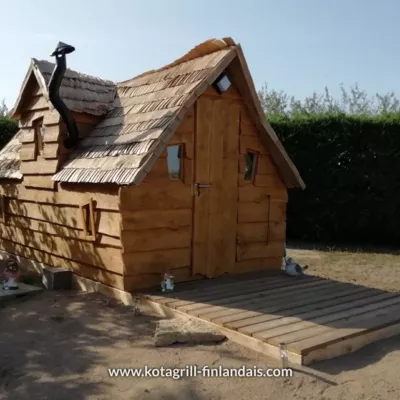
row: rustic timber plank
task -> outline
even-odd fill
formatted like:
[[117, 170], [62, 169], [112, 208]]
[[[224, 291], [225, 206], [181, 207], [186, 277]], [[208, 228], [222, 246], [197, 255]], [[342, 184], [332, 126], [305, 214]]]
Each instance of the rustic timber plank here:
[[63, 238], [41, 232], [31, 231], [27, 229], [23, 229], [1, 223], [0, 237], [7, 241], [11, 237], [13, 242], [27, 247], [40, 249], [46, 252], [60, 257], [64, 257], [73, 260], [86, 264], [101, 267], [122, 275], [123, 271], [123, 265], [121, 253], [119, 249], [98, 246], [91, 243], [70, 238]]
[[192, 205], [192, 188], [179, 181], [163, 181], [161, 182], [144, 182], [138, 186], [123, 188], [121, 188], [120, 197], [121, 211], [130, 210], [175, 209], [191, 209]]
[[191, 262], [191, 248], [183, 248], [181, 249], [173, 249], [155, 250], [146, 252], [124, 253], [123, 256], [125, 267], [124, 272], [129, 275], [152, 273], [156, 273], [160, 276], [164, 273], [172, 269], [190, 266]]
[[[248, 288], [250, 289], [244, 291], [240, 294], [232, 294], [228, 297], [224, 296], [223, 298], [217, 299], [213, 299], [209, 300], [207, 304], [207, 300], [196, 300], [196, 302], [186, 302], [182, 301], [174, 303], [168, 303], [169, 306], [173, 308], [180, 309], [181, 311], [190, 312], [204, 307], [208, 307], [216, 305], [223, 305], [238, 300], [246, 300], [255, 299], [263, 297], [270, 296], [277, 293], [277, 292], [289, 290], [289, 286], [293, 286], [295, 289], [300, 282], [292, 281], [293, 282], [282, 284], [276, 284], [272, 286], [265, 290], [255, 292], [253, 288]], [[308, 282], [302, 282], [302, 286], [313, 286], [318, 282], [318, 284], [325, 281], [315, 281], [312, 280]], [[203, 301], [203, 303], [199, 302]]]
[[[81, 240], [85, 240], [83, 236], [83, 231], [81, 227], [77, 228], [72, 228], [48, 222], [19, 216], [7, 215], [7, 225], [38, 232], [42, 232], [48, 234], [56, 236], [76, 239]], [[96, 243], [101, 245], [121, 248], [121, 242], [119, 238], [114, 237], [104, 234], [97, 234]]]
[[37, 188], [42, 189], [47, 189], [51, 190], [55, 189], [57, 183], [53, 181], [52, 178], [53, 175], [43, 175], [39, 176], [33, 175], [25, 175], [23, 181], [24, 185], [27, 187]]
[[[272, 277], [258, 280], [254, 280], [247, 282], [243, 282], [243, 285], [237, 284], [226, 285], [219, 290], [216, 288], [212, 290], [193, 291], [192, 293], [183, 293], [177, 298], [172, 298], [162, 302], [169, 306], [172, 303], [181, 302], [181, 305], [187, 304], [186, 301], [188, 301], [192, 304], [199, 301], [206, 301], [204, 300], [212, 301], [236, 295], [239, 295], [251, 293], [257, 293], [258, 290], [265, 290], [278, 287], [285, 287], [293, 285], [294, 280], [286, 279], [281, 279], [286, 277]], [[297, 281], [296, 284], [301, 284], [323, 280], [321, 279], [308, 276], [301, 279], [301, 283]]]
[[59, 161], [58, 159], [52, 160], [39, 159], [34, 161], [26, 161], [21, 163], [20, 171], [24, 175], [33, 175], [50, 174], [54, 174], [57, 172]]
[[[313, 298], [320, 296], [334, 296], [335, 292], [346, 288], [345, 284], [339, 282], [321, 281], [325, 283], [318, 285], [311, 290], [307, 287], [300, 286], [295, 292], [292, 291], [292, 287], [290, 287], [287, 293], [279, 293], [268, 299], [268, 304], [265, 304], [265, 300], [262, 298], [257, 301], [252, 300], [244, 302], [240, 304], [230, 304], [233, 308], [225, 307], [218, 311], [208, 312], [201, 317], [208, 320], [216, 321], [226, 317], [245, 313], [244, 318], [257, 317], [264, 316], [267, 311], [270, 312], [280, 310], [284, 310], [290, 312], [293, 307], [293, 296], [296, 295], [296, 303], [304, 304], [311, 303]], [[257, 313], [258, 309], [263, 309], [263, 313]]]
[[35, 143], [30, 143], [28, 144], [22, 144], [20, 149], [19, 152], [20, 160], [23, 161], [30, 161], [35, 160], [36, 156], [36, 147]]
[[150, 251], [154, 250], [186, 248], [191, 246], [191, 227], [183, 227], [175, 229], [161, 228], [136, 231], [121, 231], [121, 239], [123, 244], [124, 252], [129, 253], [144, 251]]
[[389, 338], [400, 334], [400, 323], [395, 323], [366, 333], [364, 330], [361, 335], [344, 338], [342, 336], [340, 340], [333, 343], [325, 344], [317, 349], [313, 350], [302, 356], [302, 365], [308, 365], [314, 362], [333, 358], [353, 352], [373, 342]]
[[[79, 207], [66, 206], [60, 207], [59, 205], [41, 204], [30, 202], [19, 201], [15, 199], [9, 199], [8, 202], [7, 212], [12, 215], [21, 216], [53, 223], [58, 225], [62, 225], [74, 228], [83, 228], [81, 224]], [[97, 232], [111, 236], [120, 237], [120, 214], [115, 212], [95, 209], [95, 222]]]
[[[283, 305], [281, 310], [284, 310], [285, 317], [287, 317], [309, 311], [318, 310], [321, 308], [344, 303], [354, 300], [360, 299], [371, 296], [371, 294], [375, 293], [375, 289], [370, 289], [362, 287], [354, 287], [350, 284], [338, 284], [334, 288], [330, 288], [323, 292], [314, 294], [312, 292], [310, 297], [302, 297], [300, 301], [296, 302], [296, 306], [290, 305]], [[242, 327], [269, 321], [270, 317], [264, 314], [270, 311], [269, 307], [262, 307], [254, 311], [246, 311], [221, 317], [213, 321], [218, 324], [222, 324], [232, 329], [238, 329]]]
[[31, 259], [49, 266], [64, 268], [67, 268], [77, 274], [100, 282], [110, 286], [122, 289], [124, 284], [122, 275], [113, 273], [104, 269], [78, 262], [67, 258], [54, 255], [37, 249], [29, 247], [4, 239], [0, 238], [0, 249], [12, 254], [25, 257], [27, 259]]
[[266, 146], [264, 146], [259, 137], [255, 136], [245, 136], [241, 135], [239, 140], [240, 142], [240, 154], [244, 154], [248, 151], [252, 151], [250, 150], [256, 151], [263, 155], [268, 154], [268, 150], [267, 150]]
[[283, 241], [277, 241], [279, 242], [257, 243], [238, 243], [237, 248], [237, 259], [238, 261], [250, 259], [254, 259], [274, 257], [279, 257], [283, 258], [285, 245]]
[[208, 241], [208, 265], [207, 276], [217, 276], [231, 272], [235, 264], [236, 239], [237, 199], [237, 162], [239, 126], [239, 106], [220, 100], [213, 102], [213, 126], [210, 144], [210, 181], [211, 185], [210, 192], [209, 229], [207, 237]]
[[[197, 101], [197, 105], [195, 135], [195, 169], [194, 174], [195, 178], [194, 183], [210, 184], [210, 164], [211, 153], [210, 143], [212, 136], [213, 108], [213, 102], [207, 98], [201, 97]], [[209, 229], [210, 217], [209, 219], [210, 209], [210, 193], [209, 189], [204, 189], [200, 196], [194, 196], [193, 237], [193, 254], [192, 258], [193, 268], [193, 273], [198, 274], [207, 275], [208, 269], [208, 242], [207, 238]]]
[[244, 187], [238, 187], [239, 193], [239, 202], [244, 203], [248, 202], [253, 203], [258, 203], [265, 202], [268, 196], [273, 200], [280, 200], [284, 202], [288, 202], [288, 198], [287, 189], [283, 190], [280, 188], [262, 187], [258, 187], [251, 185]]
[[362, 314], [350, 320], [344, 320], [332, 327], [331, 331], [322, 333], [316, 337], [307, 338], [290, 344], [290, 349], [294, 349], [297, 354], [307, 354], [314, 350], [332, 343], [378, 330], [400, 322], [400, 305], [397, 304], [389, 307]]
[[238, 296], [237, 298], [225, 305], [214, 305], [214, 303], [210, 304], [210, 306], [199, 309], [196, 315], [203, 319], [210, 320], [210, 321], [217, 317], [230, 314], [232, 311], [236, 313], [243, 310], [252, 310], [263, 307], [269, 307], [275, 309], [284, 309], [289, 307], [293, 302], [293, 296], [300, 297], [305, 294], [309, 294], [311, 290], [315, 294], [322, 290], [326, 291], [333, 287], [340, 288], [340, 284], [327, 281], [317, 281], [306, 285], [298, 286], [291, 286], [272, 294], [259, 292], [260, 295], [249, 299], [245, 298], [244, 300]]
[[[353, 301], [346, 304], [336, 304], [332, 306], [308, 312], [298, 314], [294, 317], [281, 318], [277, 321], [264, 322], [242, 327], [238, 329], [240, 332], [251, 335], [260, 333], [264, 340], [270, 336], [264, 337], [264, 333], [266, 334], [269, 329], [272, 337], [276, 331], [280, 336], [286, 332], [294, 332], [299, 326], [302, 330], [305, 322], [310, 322], [315, 326], [329, 322], [336, 319], [340, 319], [341, 315], [347, 315], [346, 312], [353, 307], [357, 307], [358, 308], [350, 311], [350, 315], [355, 315], [362, 312], [363, 310], [374, 309], [375, 305], [374, 304], [379, 301], [393, 298], [395, 295], [391, 293], [385, 293], [374, 296], [374, 293], [365, 298]], [[282, 327], [286, 325], [287, 331]]]
[[[266, 332], [259, 332], [253, 336], [260, 338], [274, 344], [283, 342], [290, 343], [297, 342], [317, 336], [330, 330], [336, 330], [334, 328], [351, 327], [353, 323], [357, 325], [357, 329], [362, 329], [358, 327], [359, 323], [362, 325], [362, 321], [371, 319], [375, 319], [376, 326], [379, 326], [379, 319], [382, 318], [393, 311], [400, 310], [400, 295], [399, 297], [391, 298], [385, 301], [379, 302], [374, 305], [370, 305], [358, 308], [344, 312], [337, 313], [326, 316], [325, 321], [326, 325], [322, 325], [311, 322], [307, 324], [306, 320], [302, 326], [296, 326], [300, 329], [293, 332], [280, 335], [276, 335], [272, 337]], [[393, 314], [388, 316], [393, 318]], [[296, 344], [296, 349], [300, 348]], [[389, 306], [394, 303], [396, 305]], [[347, 318], [352, 317], [350, 320]]]
[[169, 210], [147, 210], [125, 211], [122, 214], [122, 230], [140, 230], [160, 228], [167, 228], [174, 229], [191, 226], [192, 222], [192, 213], [191, 209], [175, 209]]
[[5, 196], [23, 201], [27, 201], [53, 205], [70, 205], [75, 206], [89, 200], [88, 198], [93, 197], [96, 203], [96, 209], [119, 211], [119, 206], [118, 187], [114, 186], [111, 187], [105, 184], [95, 185], [83, 185], [79, 184], [67, 185], [58, 185], [57, 192], [49, 192], [26, 188], [23, 184], [6, 184], [0, 185], [0, 194]]
[[285, 188], [284, 184], [277, 174], [262, 174], [257, 172], [255, 176], [254, 183], [255, 187], [268, 187], [277, 188], [282, 190], [286, 189]]
[[[185, 300], [195, 300], [200, 296], [216, 296], [214, 295], [220, 296], [222, 293], [222, 297], [226, 295], [226, 293], [240, 293], [245, 290], [250, 286], [259, 285], [263, 285], [263, 287], [267, 287], [272, 284], [287, 281], [287, 277], [282, 275], [275, 275], [273, 276], [256, 277], [248, 278], [240, 282], [236, 281], [227, 283], [219, 284], [219, 279], [215, 279], [211, 281], [206, 282], [211, 284], [204, 287], [198, 288], [198, 285], [191, 289], [176, 293], [167, 294], [163, 296], [159, 296], [159, 300], [164, 304], [172, 301]], [[212, 283], [216, 283], [213, 286]], [[230, 278], [232, 278], [231, 274]]]
[[[270, 357], [277, 359], [280, 357], [279, 348], [251, 337], [239, 333], [216, 325], [211, 322], [207, 322], [211, 325], [215, 327], [230, 340], [234, 341], [234, 342]], [[155, 312], [164, 317], [169, 317], [167, 318], [176, 317], [187, 318], [187, 314], [158, 303], [147, 298], [143, 298], [143, 304], [150, 307]], [[302, 365], [302, 356], [288, 351], [288, 359], [291, 364]]]

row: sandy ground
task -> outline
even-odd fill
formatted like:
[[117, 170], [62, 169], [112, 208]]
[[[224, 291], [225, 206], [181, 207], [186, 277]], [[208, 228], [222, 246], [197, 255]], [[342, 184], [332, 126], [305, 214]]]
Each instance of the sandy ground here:
[[[0, 309], [0, 400], [47, 400], [94, 400], [125, 399], [146, 400], [163, 399], [167, 400], [180, 399], [214, 400], [223, 399], [305, 399], [309, 400], [374, 399], [396, 400], [400, 398], [399, 366], [400, 362], [400, 337], [396, 337], [367, 346], [355, 353], [335, 359], [317, 363], [310, 368], [295, 369], [293, 378], [285, 380], [281, 378], [206, 378], [200, 377], [177, 380], [166, 378], [109, 378], [107, 368], [159, 366], [179, 368], [192, 364], [229, 367], [254, 366], [262, 368], [279, 367], [278, 362], [228, 341], [218, 345], [189, 347], [179, 346], [158, 349], [153, 346], [152, 337], [158, 317], [148, 312], [138, 318], [134, 316], [131, 308], [117, 305], [106, 305], [104, 297], [96, 294], [62, 293], [46, 292], [20, 302], [10, 303]], [[400, 282], [399, 256], [386, 254], [359, 254], [297, 250], [290, 250], [289, 254], [299, 261], [310, 265], [310, 272], [335, 279], [359, 283], [390, 290], [398, 290]]]

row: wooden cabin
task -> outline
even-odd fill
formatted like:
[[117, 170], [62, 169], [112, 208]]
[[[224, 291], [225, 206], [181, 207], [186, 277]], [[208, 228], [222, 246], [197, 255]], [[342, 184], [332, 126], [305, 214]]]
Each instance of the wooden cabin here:
[[302, 179], [264, 115], [240, 45], [228, 38], [203, 42], [181, 58], [166, 66], [117, 84], [70, 70], [66, 71], [60, 90], [61, 97], [73, 115], [79, 129], [79, 141], [76, 148], [65, 149], [66, 125], [49, 100], [48, 85], [54, 64], [33, 59], [12, 112], [13, 117], [19, 119], [19, 131], [0, 153], [0, 251], [15, 254], [25, 264], [69, 268], [76, 275], [107, 286], [127, 291], [159, 285], [165, 271], [170, 271], [178, 282], [281, 267], [285, 241], [287, 188], [305, 188]]

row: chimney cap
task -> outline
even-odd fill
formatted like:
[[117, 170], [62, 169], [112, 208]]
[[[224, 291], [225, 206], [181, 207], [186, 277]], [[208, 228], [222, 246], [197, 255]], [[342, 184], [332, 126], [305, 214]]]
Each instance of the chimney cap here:
[[57, 45], [55, 50], [54, 51], [51, 55], [52, 56], [65, 55], [71, 53], [75, 51], [75, 47], [72, 46], [60, 41]]

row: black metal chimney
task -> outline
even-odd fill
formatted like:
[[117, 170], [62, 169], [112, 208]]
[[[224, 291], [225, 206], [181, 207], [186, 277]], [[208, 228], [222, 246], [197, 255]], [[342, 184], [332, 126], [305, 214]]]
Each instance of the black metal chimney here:
[[55, 108], [59, 113], [67, 128], [68, 137], [64, 142], [64, 146], [68, 149], [75, 147], [79, 139], [79, 135], [76, 123], [67, 107], [60, 97], [59, 91], [66, 69], [66, 55], [71, 53], [76, 50], [74, 47], [62, 42], [59, 42], [55, 50], [51, 55], [56, 57], [56, 65], [51, 76], [48, 86], [49, 95], [49, 99]]

